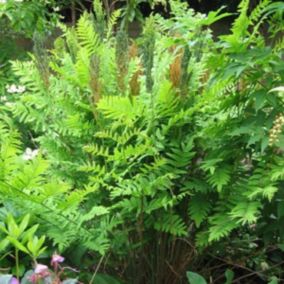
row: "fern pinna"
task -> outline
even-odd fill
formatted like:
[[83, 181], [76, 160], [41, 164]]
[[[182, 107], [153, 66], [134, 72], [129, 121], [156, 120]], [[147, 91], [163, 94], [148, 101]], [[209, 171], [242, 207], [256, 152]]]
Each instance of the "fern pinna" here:
[[[116, 38], [103, 28], [110, 24], [98, 25], [90, 15], [84, 14], [79, 21], [76, 29], [64, 28], [64, 35], [58, 39], [49, 55], [49, 71], [48, 87], [42, 83], [42, 77], [34, 59], [29, 62], [14, 62], [14, 70], [27, 89], [11, 109], [14, 115], [33, 129], [37, 135], [36, 139], [50, 163], [47, 173], [55, 179], [61, 179], [68, 184], [58, 191], [47, 185], [51, 197], [50, 206], [64, 213], [65, 222], [57, 214], [49, 228], [49, 237], [62, 248], [68, 248], [79, 240], [85, 249], [112, 256], [111, 265], [124, 271], [128, 278], [139, 275], [135, 283], [145, 283], [152, 277], [154, 283], [173, 283], [184, 271], [194, 255], [193, 246], [204, 247], [232, 234], [241, 228], [247, 230], [258, 222], [267, 224], [262, 234], [271, 234], [268, 212], [277, 216], [277, 208], [283, 207], [280, 190], [283, 180], [283, 134], [279, 132], [279, 139], [269, 146], [269, 134], [276, 116], [283, 113], [283, 93], [272, 94], [269, 90], [283, 84], [283, 50], [266, 44], [262, 34], [255, 28], [252, 34], [248, 31], [254, 23], [269, 17], [274, 6], [265, 0], [248, 16], [248, 0], [240, 4], [240, 15], [233, 25], [231, 33], [214, 42], [208, 26], [228, 14], [213, 12], [206, 17], [195, 13], [177, 1], [171, 1], [173, 17], [167, 20], [159, 16], [149, 18], [141, 38], [137, 39], [138, 51], [130, 56], [128, 46], [123, 50], [116, 50], [124, 32], [119, 33]], [[36, 204], [38, 197], [35, 191], [30, 190], [28, 203]], [[139, 85], [134, 96], [131, 92], [133, 75]], [[278, 229], [273, 232], [277, 238], [283, 238], [276, 220], [273, 225]], [[64, 236], [54, 229], [57, 223], [64, 232]], [[177, 60], [182, 55], [184, 60]]]

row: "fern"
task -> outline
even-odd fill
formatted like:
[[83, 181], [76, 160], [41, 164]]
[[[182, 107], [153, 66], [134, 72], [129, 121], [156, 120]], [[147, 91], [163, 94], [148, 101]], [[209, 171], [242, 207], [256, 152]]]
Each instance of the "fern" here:
[[182, 220], [179, 216], [175, 215], [165, 215], [153, 225], [158, 230], [165, 232], [168, 232], [174, 235], [179, 236], [185, 236], [187, 235], [187, 231], [183, 221]]
[[[247, 31], [247, 29], [249, 25], [249, 19], [247, 13], [248, 13], [249, 1], [250, 0], [245, 0], [241, 1], [238, 7], [239, 16], [238, 17], [233, 24], [232, 28], [231, 30], [234, 37], [236, 37], [236, 39], [240, 39]], [[251, 18], [253, 19], [256, 17], [254, 16]]]
[[271, 2], [271, 0], [264, 0], [260, 2], [253, 10], [249, 17], [250, 24], [257, 23], [259, 24], [260, 20], [261, 17], [266, 8], [268, 7]]
[[121, 15], [121, 11], [120, 9], [116, 9], [110, 16], [109, 21], [108, 19], [108, 24], [106, 38], [109, 39], [111, 37], [114, 27], [118, 21]]
[[[108, 97], [103, 100], [100, 101], [98, 105], [98, 109], [102, 111], [107, 118], [115, 119], [123, 121], [127, 124], [131, 124], [138, 116], [141, 112], [143, 108], [139, 105], [139, 101], [131, 103], [128, 98], [120, 97]], [[133, 103], [137, 107], [133, 108]]]
[[230, 213], [230, 216], [232, 216], [232, 218], [237, 219], [237, 222], [244, 224], [249, 223], [247, 224], [255, 223], [257, 219], [259, 212], [260, 202], [244, 202], [240, 201], [235, 207], [233, 207]]
[[209, 213], [211, 208], [211, 204], [210, 200], [205, 200], [209, 197], [207, 197], [204, 195], [196, 195], [194, 196], [193, 196], [189, 204], [189, 208], [188, 209], [190, 217], [193, 219], [197, 227], [200, 227], [201, 223], [205, 220]]
[[94, 30], [92, 21], [90, 19], [88, 14], [84, 13], [78, 22], [77, 27], [77, 35], [79, 42], [86, 50], [89, 58], [98, 50], [99, 44], [99, 39], [97, 35]]
[[211, 226], [209, 230], [209, 237], [208, 239], [210, 242], [219, 240], [225, 236], [226, 236], [234, 229], [238, 226], [235, 222], [232, 222], [232, 218], [225, 213], [226, 212], [221, 212], [224, 214], [217, 214], [212, 217], [209, 218], [209, 223], [210, 221]]
[[230, 179], [230, 171], [229, 169], [225, 167], [226, 168], [217, 168], [214, 172], [214, 174], [209, 176], [208, 178], [208, 182], [212, 185], [216, 187], [219, 192], [221, 191], [223, 187], [229, 183]]
[[[100, 2], [95, 0], [95, 17], [84, 13], [75, 29], [64, 28], [64, 33], [48, 57], [50, 69], [47, 89], [35, 57], [25, 63], [15, 62], [14, 69], [21, 83], [26, 85], [26, 91], [15, 99], [15, 105], [9, 109], [36, 137], [34, 142], [40, 145], [42, 154], [32, 161], [25, 163], [20, 157], [23, 152], [13, 127], [0, 122], [1, 148], [0, 155], [1, 203], [11, 202], [13, 208], [23, 214], [28, 211], [33, 214], [50, 240], [62, 249], [71, 249], [77, 243], [92, 254], [111, 255], [111, 266], [125, 268], [130, 261], [137, 268], [137, 258], [143, 255], [140, 265], [147, 274], [163, 270], [157, 264], [170, 263], [175, 271], [180, 271], [173, 259], [187, 259], [193, 248], [183, 245], [197, 239], [197, 245], [206, 246], [213, 242], [234, 236], [234, 231], [248, 231], [248, 224], [268, 230], [266, 218], [272, 213], [277, 216], [283, 178], [283, 142], [271, 146], [266, 143], [276, 115], [283, 113], [283, 99], [267, 91], [281, 85], [283, 74], [281, 48], [267, 47], [260, 33], [250, 34], [248, 28], [264, 20], [269, 1], [263, 1], [252, 14], [248, 15], [248, 0], [239, 5], [239, 16], [234, 23], [230, 34], [213, 41], [208, 25], [221, 15], [217, 12], [206, 18], [185, 7], [182, 3], [171, 1], [173, 16], [170, 20], [155, 15], [148, 19], [143, 35], [133, 42], [136, 51], [131, 54], [126, 32], [120, 39], [119, 45], [111, 30], [118, 19], [116, 13], [107, 23]], [[177, 63], [178, 83], [173, 80], [170, 66]], [[184, 61], [178, 63], [176, 55], [182, 51]], [[133, 77], [139, 92], [132, 92]]]

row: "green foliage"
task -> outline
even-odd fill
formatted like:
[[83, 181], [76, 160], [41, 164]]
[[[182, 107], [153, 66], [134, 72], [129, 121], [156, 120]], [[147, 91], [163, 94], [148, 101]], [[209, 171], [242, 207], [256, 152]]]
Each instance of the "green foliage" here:
[[[180, 2], [171, 1], [172, 18], [167, 20], [158, 15], [148, 18], [143, 33], [136, 43], [129, 40], [121, 30], [116, 38], [104, 28], [114, 25], [103, 17], [99, 2], [95, 2], [95, 17], [83, 13], [75, 29], [63, 28], [64, 34], [56, 41], [54, 49], [43, 55], [36, 53], [29, 62], [14, 61], [13, 70], [26, 90], [9, 109], [20, 121], [35, 132], [42, 154], [25, 164], [21, 159], [17, 133], [3, 124], [1, 131], [1, 203], [11, 200], [11, 206], [23, 214], [29, 212], [38, 218], [44, 234], [63, 250], [78, 244], [86, 250], [112, 256], [110, 266], [124, 270], [128, 280], [140, 275], [135, 283], [146, 283], [150, 277], [155, 277], [155, 283], [165, 283], [185, 272], [193, 242], [201, 248], [233, 235], [238, 230], [250, 230], [251, 226], [260, 227], [268, 242], [283, 240], [281, 221], [283, 217], [283, 135], [280, 128], [278, 141], [269, 145], [270, 132], [274, 122], [283, 112], [283, 96], [271, 90], [284, 84], [283, 51], [271, 43], [267, 44], [256, 23], [262, 23], [273, 8], [268, 1], [263, 1], [252, 13], [248, 13], [248, 0], [239, 5], [239, 17], [235, 20], [230, 34], [214, 42], [208, 26], [224, 16], [220, 11], [210, 13], [207, 17], [195, 13]], [[176, 259], [185, 259], [185, 265], [181, 267]], [[44, 69], [39, 63], [40, 58], [44, 58]], [[138, 91], [135, 95], [132, 91], [134, 86]], [[269, 216], [277, 216], [275, 221]], [[162, 274], [154, 271], [167, 271]]]
[[121, 10], [122, 21], [121, 22], [121, 26], [124, 30], [124, 28], [128, 29], [128, 25], [135, 20], [136, 20], [142, 23], [144, 22], [144, 18], [140, 8], [140, 5], [143, 3], [151, 4], [150, 5], [152, 9], [157, 5], [160, 4], [166, 7], [166, 1], [164, 0], [127, 0], [129, 1], [124, 1], [122, 2], [126, 2], [124, 7]]
[[[82, 215], [82, 211], [77, 208], [85, 198], [85, 196], [91, 193], [94, 189], [90, 188], [80, 191], [80, 194], [67, 183], [55, 178], [50, 179], [50, 175], [48, 171], [48, 162], [40, 156], [32, 157], [22, 156], [17, 132], [10, 130], [7, 124], [1, 120], [0, 167], [1, 170], [0, 183], [1, 196], [0, 201], [4, 208], [9, 208], [21, 215], [29, 213], [35, 218], [41, 226], [41, 229], [48, 233], [46, 236], [53, 240], [55, 246], [58, 243], [60, 248], [65, 247], [72, 242], [74, 242], [84, 236], [85, 242], [90, 244], [93, 249], [103, 252], [107, 245], [105, 239], [98, 238], [95, 242], [91, 240], [96, 233], [89, 231], [87, 223], [89, 219], [87, 214]], [[25, 247], [19, 247], [20, 250], [33, 256], [37, 257], [40, 252], [39, 248], [45, 239], [34, 238], [30, 239], [25, 237]], [[11, 216], [7, 226], [12, 226], [10, 231], [13, 229], [17, 234], [13, 234], [0, 246], [4, 249], [10, 240], [15, 246], [20, 245], [17, 239], [22, 230], [23, 224], [18, 228]], [[98, 216], [104, 213], [103, 207], [98, 207], [97, 210], [92, 210], [92, 216]], [[69, 229], [64, 237], [62, 235], [62, 229], [67, 226]], [[34, 232], [37, 227], [32, 227], [30, 232]], [[27, 224], [26, 217], [23, 222]], [[4, 232], [7, 230], [3, 227]]]
[[[10, 32], [20, 34], [26, 37], [32, 37], [35, 30], [38, 31], [45, 32], [52, 27], [54, 27], [58, 19], [57, 13], [53, 13], [49, 12], [49, 8], [54, 8], [56, 3], [52, 0], [42, 1], [44, 0], [34, 1], [20, 1], [8, 0], [0, 2], [0, 22], [6, 23], [3, 27]], [[19, 8], [22, 11], [19, 14]]]
[[6, 221], [6, 224], [0, 226], [0, 230], [5, 234], [4, 238], [1, 242], [0, 246], [3, 251], [11, 243], [18, 250], [30, 255], [34, 259], [38, 258], [42, 254], [46, 248], [42, 247], [46, 237], [42, 236], [40, 239], [34, 235], [38, 227], [38, 225], [33, 226], [27, 230], [28, 222], [29, 224], [30, 215], [23, 216], [24, 217], [19, 225], [17, 225], [12, 215], [8, 214]]
[[191, 271], [187, 272], [187, 277], [190, 284], [207, 284], [206, 280], [200, 275], [194, 272], [189, 272]]
[[[10, 85], [19, 85], [17, 80], [11, 70], [11, 60], [22, 60], [27, 59], [27, 51], [31, 51], [33, 35], [37, 33], [46, 36], [50, 36], [58, 21], [59, 17], [56, 11], [56, 1], [50, 0], [34, 0], [28, 1], [6, 0], [0, 2], [0, 24], [1, 28], [0, 33], [0, 103], [9, 105], [13, 102], [15, 94], [8, 91]], [[24, 125], [20, 131], [25, 132]]]
[[231, 284], [234, 278], [234, 272], [232, 270], [228, 269], [225, 271], [225, 274], [226, 280], [225, 284]]
[[14, 249], [15, 269], [15, 273], [18, 279], [24, 272], [24, 271], [20, 269], [24, 266], [20, 266], [19, 259], [19, 252], [23, 253], [30, 256], [34, 261], [45, 251], [46, 247], [43, 246], [45, 241], [45, 236], [38, 238], [35, 234], [38, 228], [38, 225], [35, 225], [29, 228], [28, 227], [30, 219], [30, 215], [28, 214], [24, 216], [18, 225], [16, 221], [12, 215], [9, 212], [4, 223], [0, 223], [1, 240], [0, 245], [0, 250], [3, 254], [4, 251], [4, 256], [1, 257], [0, 261], [6, 260], [4, 258], [11, 254], [10, 250], [11, 245]]

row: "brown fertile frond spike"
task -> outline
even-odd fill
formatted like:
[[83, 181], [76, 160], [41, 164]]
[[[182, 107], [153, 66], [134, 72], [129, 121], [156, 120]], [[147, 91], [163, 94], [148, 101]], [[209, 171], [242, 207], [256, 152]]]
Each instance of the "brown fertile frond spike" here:
[[237, 88], [239, 92], [241, 92], [245, 90], [246, 89], [246, 85], [247, 85], [244, 79], [242, 78], [240, 78], [240, 80], [238, 82]]
[[202, 85], [205, 85], [208, 81], [210, 77], [210, 74], [208, 70], [206, 71], [205, 71], [201, 78], [201, 81]]
[[[173, 61], [170, 65], [170, 70], [169, 68], [170, 76], [170, 80], [172, 83], [173, 87], [177, 88], [180, 86], [181, 78], [182, 69], [181, 71], [181, 65], [183, 54], [183, 49], [179, 49]], [[170, 52], [175, 53], [176, 49], [176, 47], [174, 46], [170, 48]]]
[[191, 57], [191, 53], [188, 46], [185, 46], [184, 48], [182, 57], [181, 62], [181, 77], [180, 88], [181, 96], [185, 96], [184, 97], [187, 95], [188, 87], [188, 83], [190, 79], [190, 74], [189, 74], [187, 69], [188, 69], [189, 62]]
[[128, 53], [129, 57], [129, 58], [133, 58], [137, 56], [138, 56], [138, 48], [137, 44], [133, 41], [130, 46], [129, 49]]
[[92, 93], [92, 98], [94, 105], [96, 105], [100, 99], [101, 95], [100, 96], [101, 88], [101, 84], [99, 79], [100, 75], [100, 61], [98, 57], [97, 56], [93, 56], [92, 60], [91, 58], [90, 69], [90, 73], [91, 77], [90, 82], [90, 86]]
[[[139, 95], [140, 89], [140, 85], [139, 78], [142, 74], [142, 67], [140, 63], [138, 69], [133, 75], [129, 83], [130, 88], [130, 92], [131, 96], [135, 96]], [[138, 56], [138, 47], [136, 43], [134, 42], [133, 41], [129, 49], [129, 60]]]
[[117, 32], [116, 41], [116, 54], [117, 74], [117, 82], [119, 90], [123, 93], [125, 92], [125, 79], [128, 69], [129, 58], [128, 57], [128, 36], [125, 31], [121, 30]]

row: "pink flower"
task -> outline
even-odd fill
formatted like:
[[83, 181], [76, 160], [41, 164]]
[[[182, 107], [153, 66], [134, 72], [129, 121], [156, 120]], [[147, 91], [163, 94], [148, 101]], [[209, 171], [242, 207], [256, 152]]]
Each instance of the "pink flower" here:
[[34, 270], [34, 273], [30, 276], [29, 277], [30, 282], [35, 283], [39, 283], [37, 282], [41, 279], [47, 278], [46, 277], [50, 276], [50, 274], [48, 266], [41, 264], [36, 264], [36, 266]]
[[41, 264], [37, 264], [34, 271], [36, 274], [46, 274], [44, 273], [48, 272], [48, 267], [45, 265]]
[[64, 262], [65, 258], [60, 255], [59, 255], [55, 253], [56, 254], [53, 254], [51, 261], [51, 265], [55, 266], [56, 265], [60, 263]]
[[10, 284], [20, 284], [19, 280], [17, 278], [13, 277], [12, 277], [9, 283]]
[[36, 284], [39, 278], [37, 274], [32, 274], [32, 275], [28, 277], [28, 280], [32, 283], [34, 284], [35, 282]]

